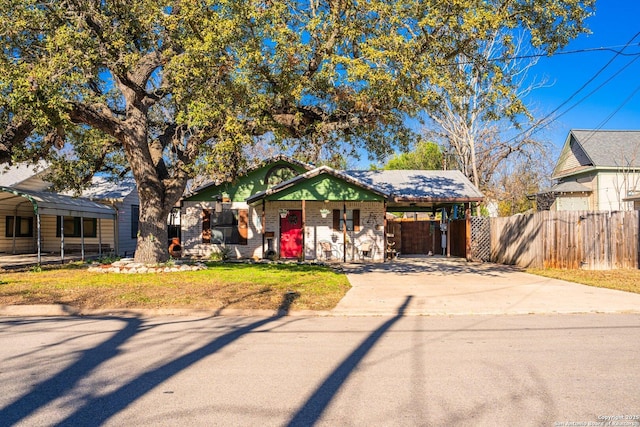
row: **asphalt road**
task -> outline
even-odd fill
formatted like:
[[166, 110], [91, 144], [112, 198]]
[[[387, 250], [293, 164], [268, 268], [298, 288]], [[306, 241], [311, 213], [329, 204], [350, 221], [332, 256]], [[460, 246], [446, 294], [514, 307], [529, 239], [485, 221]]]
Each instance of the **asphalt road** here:
[[0, 318], [0, 425], [36, 426], [51, 425], [212, 426], [351, 425], [355, 426], [460, 425], [597, 425], [621, 416], [631, 425], [640, 425], [640, 392], [640, 314], [611, 314], [402, 317], [402, 306], [396, 317], [185, 317], [127, 318], [112, 317]]

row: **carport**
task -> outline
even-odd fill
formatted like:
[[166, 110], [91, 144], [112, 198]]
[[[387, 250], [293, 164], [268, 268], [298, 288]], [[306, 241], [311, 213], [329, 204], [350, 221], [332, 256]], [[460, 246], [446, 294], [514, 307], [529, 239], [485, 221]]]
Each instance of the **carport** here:
[[[439, 170], [378, 170], [376, 171], [349, 171], [348, 174], [367, 184], [379, 189], [388, 195], [385, 208], [386, 212], [397, 213], [410, 213], [411, 218], [399, 221], [387, 220], [387, 239], [401, 254], [425, 255], [429, 253], [441, 254], [444, 246], [444, 255], [468, 258], [471, 252], [471, 204], [481, 202], [485, 196], [458, 170], [443, 171]], [[442, 220], [435, 220], [436, 213], [440, 213]]]
[[4, 187], [0, 187], [0, 214], [6, 218], [0, 222], [3, 231], [0, 235], [0, 251], [14, 255], [21, 254], [36, 253], [38, 265], [42, 260], [43, 252], [59, 252], [61, 262], [65, 257], [65, 251], [78, 250], [83, 260], [87, 252], [91, 251], [102, 255], [103, 250], [117, 247], [116, 226], [117, 213], [113, 208], [87, 199], [71, 197], [54, 193], [33, 191]]

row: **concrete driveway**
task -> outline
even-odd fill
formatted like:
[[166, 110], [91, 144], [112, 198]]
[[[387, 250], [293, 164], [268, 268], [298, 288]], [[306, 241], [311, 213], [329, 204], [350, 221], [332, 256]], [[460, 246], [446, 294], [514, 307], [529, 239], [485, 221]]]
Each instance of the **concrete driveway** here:
[[523, 273], [518, 268], [490, 263], [470, 263], [463, 259], [436, 257], [400, 258], [389, 263], [369, 265], [345, 265], [345, 270], [352, 287], [332, 312], [336, 315], [396, 315], [400, 307], [411, 297], [408, 306], [402, 310], [404, 315], [451, 315], [486, 314], [597, 313], [640, 312], [640, 294], [604, 289]]

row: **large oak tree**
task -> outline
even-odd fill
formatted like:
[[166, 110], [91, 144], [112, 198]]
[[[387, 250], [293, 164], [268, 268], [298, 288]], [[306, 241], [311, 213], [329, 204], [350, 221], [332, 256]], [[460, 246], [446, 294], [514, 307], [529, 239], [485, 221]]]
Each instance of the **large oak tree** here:
[[350, 153], [363, 148], [370, 156], [385, 155], [395, 143], [406, 142], [410, 134], [404, 120], [424, 107], [436, 88], [452, 83], [442, 78], [441, 69], [463, 53], [470, 61], [483, 60], [477, 49], [495, 29], [524, 28], [533, 44], [552, 52], [581, 31], [589, 0], [392, 0], [360, 2], [345, 0], [276, 1], [268, 0], [171, 1], [151, 0], [68, 0], [64, 1], [0, 0], [0, 123], [4, 127], [0, 140], [0, 162], [39, 156], [74, 160], [76, 167], [67, 166], [68, 175], [80, 174], [84, 183], [94, 172], [133, 173], [140, 196], [139, 240], [135, 259], [144, 262], [156, 262], [168, 259], [166, 218], [172, 206], [180, 199], [188, 179], [203, 165], [230, 176], [241, 166], [244, 149], [256, 137], [266, 135], [276, 143], [305, 150], [321, 141], [330, 149]]

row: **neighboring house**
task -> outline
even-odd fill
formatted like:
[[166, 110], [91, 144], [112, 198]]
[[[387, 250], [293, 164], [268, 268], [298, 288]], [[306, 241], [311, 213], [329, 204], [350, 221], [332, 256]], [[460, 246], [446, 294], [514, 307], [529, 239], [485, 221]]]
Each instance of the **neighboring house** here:
[[284, 157], [276, 157], [257, 165], [233, 183], [211, 184], [196, 190], [194, 194], [182, 200], [182, 248], [186, 256], [207, 256], [224, 250], [232, 258], [293, 258], [309, 260], [364, 260], [381, 261], [385, 258], [386, 240], [384, 224], [387, 211], [431, 211], [456, 204], [478, 202], [484, 197], [459, 171], [338, 171], [326, 166], [316, 168]]
[[115, 246], [117, 255], [122, 256], [132, 256], [135, 251], [137, 243], [139, 208], [139, 201], [137, 187], [135, 181], [132, 177], [126, 177], [115, 181], [99, 176], [94, 176], [90, 186], [82, 192], [82, 197], [90, 199], [113, 207], [117, 214], [117, 220], [115, 224], [115, 235], [117, 239]]
[[85, 198], [77, 198], [46, 191], [50, 184], [43, 180], [42, 176], [47, 172], [43, 165], [36, 166], [18, 165], [11, 168], [4, 168], [0, 174], [0, 252], [11, 254], [37, 254], [39, 263], [42, 253], [59, 253], [63, 260], [65, 253], [77, 252], [81, 254], [110, 252], [114, 249], [117, 241], [115, 236], [116, 212], [110, 207]]
[[574, 210], [619, 211], [636, 209], [640, 206], [637, 201], [640, 193], [640, 131], [582, 130], [570, 130], [552, 176], [556, 183], [553, 187], [536, 195], [539, 210]]

